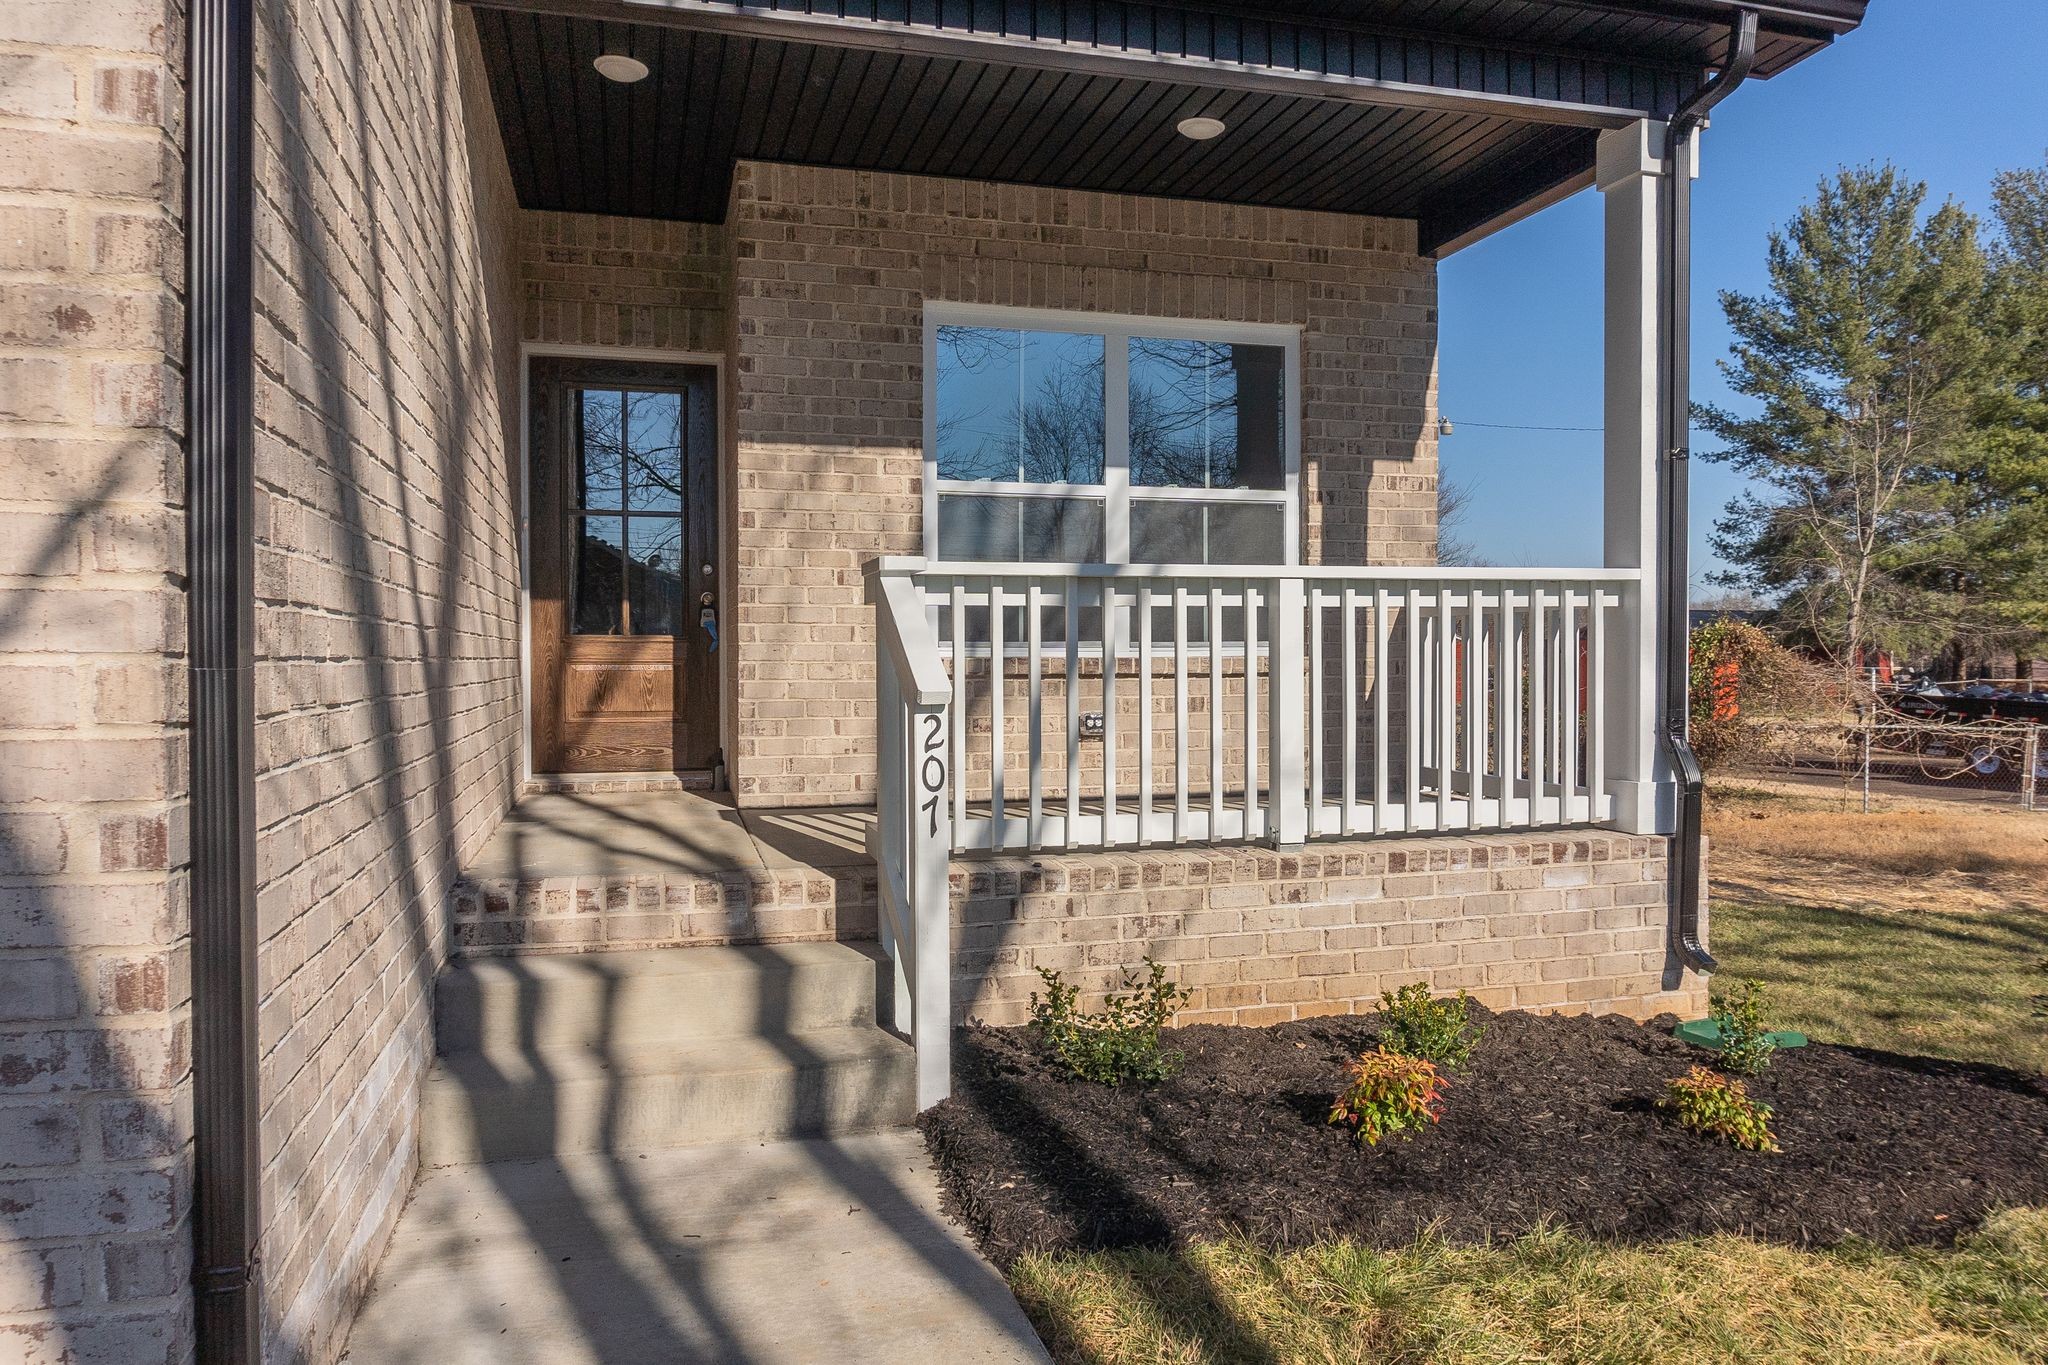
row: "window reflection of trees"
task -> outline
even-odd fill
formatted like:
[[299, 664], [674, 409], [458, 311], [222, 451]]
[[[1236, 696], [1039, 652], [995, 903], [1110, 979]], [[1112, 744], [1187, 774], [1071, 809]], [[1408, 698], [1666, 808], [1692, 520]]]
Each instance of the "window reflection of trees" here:
[[940, 477], [949, 480], [1051, 483], [1095, 485], [1102, 483], [1105, 445], [1103, 340], [1100, 336], [1028, 332], [1004, 328], [940, 326], [937, 341], [937, 455]]
[[683, 512], [686, 506], [687, 448], [683, 435], [684, 395], [675, 391], [583, 389], [577, 393], [578, 431], [575, 505], [570, 512], [577, 547], [572, 559], [572, 629], [579, 634], [673, 635], [679, 630], [685, 584]]
[[1133, 336], [1129, 340], [1130, 463], [1132, 484], [1140, 487], [1277, 489], [1285, 486], [1281, 431], [1283, 353], [1279, 347]]

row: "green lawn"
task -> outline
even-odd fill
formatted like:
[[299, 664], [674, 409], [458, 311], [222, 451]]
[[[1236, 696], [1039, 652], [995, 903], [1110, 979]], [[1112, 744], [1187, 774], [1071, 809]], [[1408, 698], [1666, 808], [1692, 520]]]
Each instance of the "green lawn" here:
[[[1726, 1236], [1638, 1248], [1595, 1244], [1556, 1230], [1494, 1247], [1452, 1247], [1430, 1240], [1390, 1253], [1340, 1243], [1280, 1256], [1243, 1243], [1206, 1244], [1178, 1254], [1149, 1252], [1027, 1258], [1012, 1269], [1012, 1286], [1061, 1362], [1288, 1362], [1759, 1362], [2048, 1362], [2048, 1210], [2011, 1210], [1953, 1248], [1892, 1251], [1858, 1245], [1808, 1252]], [[2048, 1072], [2048, 913], [2035, 904], [1921, 898], [1910, 909], [1771, 900], [1767, 876], [1746, 878], [1743, 900], [1717, 900], [1710, 932], [1727, 980], [1751, 975], [1770, 985], [1776, 1020], [1829, 1041]], [[1914, 856], [1941, 858], [1946, 838], [1934, 830]], [[1816, 864], [1784, 864], [1787, 878], [1812, 875]]]
[[1776, 1019], [1820, 1039], [1905, 1053], [1990, 1062], [2036, 1072], [2048, 1072], [2048, 913], [2026, 906], [2004, 910], [1884, 910], [1868, 907], [1840, 908], [1788, 903], [1723, 901], [1714, 904], [1710, 938], [1726, 978], [1753, 976], [1769, 986]]

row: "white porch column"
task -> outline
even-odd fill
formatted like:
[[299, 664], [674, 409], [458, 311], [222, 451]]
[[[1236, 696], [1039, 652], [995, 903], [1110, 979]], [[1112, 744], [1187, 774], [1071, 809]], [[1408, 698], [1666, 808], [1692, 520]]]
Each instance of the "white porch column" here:
[[1657, 648], [1658, 556], [1658, 474], [1662, 425], [1659, 409], [1659, 261], [1663, 123], [1646, 120], [1600, 134], [1596, 176], [1604, 204], [1605, 355], [1604, 374], [1604, 563], [1640, 572], [1640, 582], [1627, 593], [1628, 607], [1606, 653], [1607, 753], [1616, 826], [1630, 833], [1669, 833], [1675, 829], [1676, 786], [1657, 733], [1661, 654]]

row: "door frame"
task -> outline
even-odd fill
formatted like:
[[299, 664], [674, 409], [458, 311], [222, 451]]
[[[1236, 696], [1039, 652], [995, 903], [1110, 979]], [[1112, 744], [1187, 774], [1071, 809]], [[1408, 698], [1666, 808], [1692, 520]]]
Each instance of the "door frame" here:
[[[726, 403], [727, 356], [718, 353], [652, 348], [568, 343], [522, 342], [519, 349], [517, 512], [518, 516], [520, 781], [551, 775], [534, 771], [532, 673], [532, 574], [530, 505], [532, 361], [541, 358], [593, 359], [711, 367], [714, 371], [717, 468], [718, 573], [724, 599], [720, 604], [722, 619], [733, 601], [735, 549], [724, 529], [728, 524], [732, 447]], [[729, 766], [733, 743], [732, 632], [722, 621], [716, 673], [719, 681], [718, 745]], [[646, 779], [648, 773], [578, 773], [578, 778]]]

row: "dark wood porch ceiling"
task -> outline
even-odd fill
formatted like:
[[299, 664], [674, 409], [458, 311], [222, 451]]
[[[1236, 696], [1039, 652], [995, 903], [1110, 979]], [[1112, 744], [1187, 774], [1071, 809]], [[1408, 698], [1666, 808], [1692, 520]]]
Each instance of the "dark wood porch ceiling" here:
[[[1587, 181], [1599, 127], [1670, 111], [1698, 84], [1725, 29], [1722, 0], [1677, 0], [1665, 7], [1625, 0], [1381, 0], [1237, 10], [1082, 1], [991, 4], [984, 0], [750, 4], [479, 1], [473, 6], [495, 106], [521, 204], [530, 208], [701, 221], [723, 220], [734, 163], [753, 159], [1417, 219], [1425, 251]], [[1767, 25], [1760, 49], [1778, 70], [1830, 40], [1825, 23]], [[591, 65], [600, 53], [627, 53], [649, 66], [650, 78], [628, 86], [603, 79]], [[1209, 143], [1182, 138], [1174, 125], [1196, 113], [1224, 119], [1229, 131]], [[1805, 8], [1861, 8], [1861, 0], [1801, 0]]]

